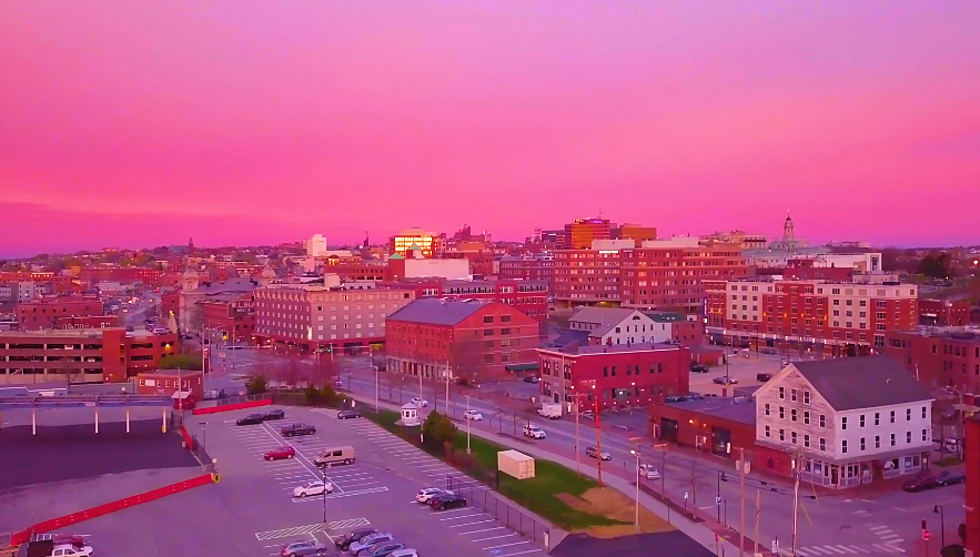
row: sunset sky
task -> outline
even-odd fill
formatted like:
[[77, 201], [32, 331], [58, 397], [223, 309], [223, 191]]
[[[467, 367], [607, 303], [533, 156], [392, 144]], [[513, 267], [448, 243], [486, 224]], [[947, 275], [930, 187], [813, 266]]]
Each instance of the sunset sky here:
[[4, 1], [0, 11], [0, 257], [116, 246], [139, 247], [185, 242], [192, 235], [197, 245], [279, 243], [321, 232], [333, 243], [360, 241], [367, 229], [376, 242], [410, 225], [452, 232], [467, 223], [500, 239], [524, 239], [535, 227], [552, 228], [599, 212], [615, 221], [656, 225], [665, 236], [736, 228], [776, 235], [789, 209], [799, 234], [814, 241], [862, 240], [891, 245], [980, 243], [980, 2], [711, 1], [297, 0], [68, 0], [55, 2]]

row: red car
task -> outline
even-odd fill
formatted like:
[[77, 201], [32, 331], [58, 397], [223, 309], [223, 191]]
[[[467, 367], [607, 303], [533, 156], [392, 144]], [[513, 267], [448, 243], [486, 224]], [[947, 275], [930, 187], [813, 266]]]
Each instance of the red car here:
[[272, 461], [282, 459], [289, 459], [294, 458], [296, 454], [295, 449], [291, 446], [283, 446], [265, 453], [264, 458], [268, 461]]

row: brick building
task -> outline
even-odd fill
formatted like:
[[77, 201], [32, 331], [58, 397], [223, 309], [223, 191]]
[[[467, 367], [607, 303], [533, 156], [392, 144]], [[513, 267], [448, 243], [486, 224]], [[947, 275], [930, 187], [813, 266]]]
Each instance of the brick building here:
[[554, 272], [554, 256], [550, 254], [529, 254], [520, 256], [505, 256], [499, 260], [499, 270], [498, 274], [501, 279], [515, 280], [527, 280], [542, 281], [551, 284]]
[[565, 401], [567, 411], [573, 408], [575, 393], [582, 393], [588, 402], [580, 401], [580, 405], [603, 410], [624, 407], [644, 406], [662, 396], [684, 394], [689, 391], [689, 376], [690, 352], [686, 347], [667, 344], [639, 343], [633, 344], [579, 346], [574, 344], [559, 348], [541, 348], [537, 350], [541, 379], [539, 386], [543, 400], [556, 402]]
[[909, 331], [891, 331], [886, 333], [886, 345], [883, 351], [903, 363], [908, 371], [919, 378], [920, 383], [930, 388], [953, 387], [967, 393], [980, 393], [980, 334], [960, 329], [940, 328], [925, 328]]
[[20, 330], [24, 331], [55, 328], [59, 326], [59, 318], [66, 317], [104, 316], [104, 311], [102, 300], [93, 297], [67, 296], [38, 299], [30, 302], [17, 304], [15, 312]]
[[160, 312], [160, 316], [169, 316], [172, 312], [179, 323], [180, 311], [180, 292], [177, 288], [161, 293]]
[[976, 450], [980, 445], [980, 415], [975, 415], [966, 421], [965, 441], [964, 446], [972, 449], [965, 451], [965, 463], [964, 470], [966, 478], [964, 507], [966, 511], [965, 525], [966, 531], [966, 542], [965, 547], [967, 557], [980, 557], [980, 450]]
[[430, 298], [422, 298], [389, 315], [386, 328], [387, 371], [437, 379], [446, 377], [447, 367], [451, 378], [477, 384], [485, 380], [506, 378], [512, 370], [523, 369], [538, 360], [535, 351], [539, 341], [539, 323], [513, 306], [501, 303]]
[[140, 283], [147, 286], [159, 286], [158, 281], [165, 272], [157, 268], [105, 266], [103, 267], [86, 267], [81, 269], [78, 274], [78, 278], [83, 282], [93, 285], [102, 282], [117, 282], [125, 284]]
[[173, 333], [156, 334], [140, 329], [128, 333], [122, 328], [76, 329], [6, 332], [0, 332], [0, 383], [19, 384], [65, 381], [76, 383], [107, 382], [121, 382], [140, 372], [158, 368], [161, 357], [178, 352], [178, 337]]
[[369, 286], [362, 283], [343, 284], [338, 281], [330, 285], [290, 284], [276, 284], [257, 289], [254, 293], [254, 305], [255, 321], [254, 336], [259, 344], [279, 343], [298, 346], [305, 350], [332, 347], [360, 347], [385, 340], [385, 330], [387, 317], [413, 300], [415, 296], [415, 288], [391, 286]]
[[706, 329], [715, 342], [744, 346], [769, 346], [785, 350], [812, 351], [838, 356], [867, 354], [880, 351], [885, 347], [885, 336], [887, 332], [915, 329], [918, 318], [917, 285], [895, 283], [871, 284], [779, 280], [777, 276], [766, 279], [748, 279], [728, 282], [726, 295], [724, 327], [710, 326]]
[[120, 325], [118, 316], [114, 315], [101, 315], [97, 316], [76, 317], [74, 316], [59, 316], [57, 322], [57, 328], [63, 329], [72, 328], [90, 329], [111, 328], [119, 327]]
[[244, 343], [251, 343], [255, 324], [254, 293], [231, 293], [215, 296], [199, 303], [203, 313], [203, 329], [221, 334], [227, 335], [229, 342]]
[[606, 240], [612, 238], [612, 225], [608, 219], [594, 218], [587, 219], [577, 219], [571, 223], [565, 225], [563, 233], [559, 239], [559, 249], [590, 249], [594, 240]]
[[501, 303], [513, 306], [526, 315], [541, 323], [547, 322], [548, 309], [549, 285], [544, 281], [498, 280], [442, 280], [435, 278], [422, 278], [382, 284], [408, 288], [415, 288], [416, 298], [429, 297], [441, 297], [453, 299], [471, 299]]
[[332, 260], [328, 258], [323, 267], [323, 272], [337, 275], [345, 282], [373, 280], [380, 281], [385, 279], [387, 268], [385, 262], [378, 260]]
[[139, 394], [172, 396], [179, 390], [183, 392], [190, 392], [197, 402], [205, 399], [203, 371], [197, 370], [158, 369], [154, 371], [141, 373], [137, 376], [136, 391]]
[[964, 326], [971, 324], [971, 312], [973, 308], [968, 301], [949, 301], [929, 299], [919, 299], [919, 323], [923, 325], [940, 326]]

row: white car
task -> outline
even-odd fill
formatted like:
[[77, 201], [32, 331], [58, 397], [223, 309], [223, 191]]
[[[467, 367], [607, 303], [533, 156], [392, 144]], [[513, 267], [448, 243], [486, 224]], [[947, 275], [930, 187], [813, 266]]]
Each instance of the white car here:
[[485, 418], [483, 416], [480, 412], [473, 410], [468, 410], [464, 412], [464, 418], [468, 420], [477, 421], [481, 421]]
[[536, 439], [544, 439], [546, 436], [546, 432], [538, 426], [531, 424], [525, 424], [523, 427], [523, 434], [528, 437]]
[[651, 480], [660, 480], [660, 472], [655, 468], [651, 465], [647, 464], [639, 464], [639, 476]]
[[449, 490], [438, 488], [423, 488], [416, 494], [416, 503], [425, 504], [433, 497], [438, 495], [449, 494], [455, 495], [455, 493]]
[[80, 547], [69, 544], [62, 544], [60, 545], [55, 545], [52, 550], [51, 557], [90, 557], [93, 553], [93, 547], [85, 545]]
[[414, 405], [421, 408], [422, 407], [427, 407], [430, 403], [425, 399], [418, 397], [413, 397], [410, 402]]
[[405, 548], [396, 550], [388, 554], [388, 557], [418, 557], [417, 549]]
[[298, 487], [293, 490], [293, 497], [300, 498], [311, 496], [333, 493], [334, 487], [329, 481], [325, 485], [323, 481], [318, 480], [314, 480], [303, 486]]

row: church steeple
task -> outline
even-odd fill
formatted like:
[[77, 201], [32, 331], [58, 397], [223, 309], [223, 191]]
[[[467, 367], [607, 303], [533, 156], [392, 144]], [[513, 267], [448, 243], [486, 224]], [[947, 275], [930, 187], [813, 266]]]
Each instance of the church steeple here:
[[784, 223], [783, 241], [790, 241], [794, 239], [794, 224], [788, 210], [786, 219]]

